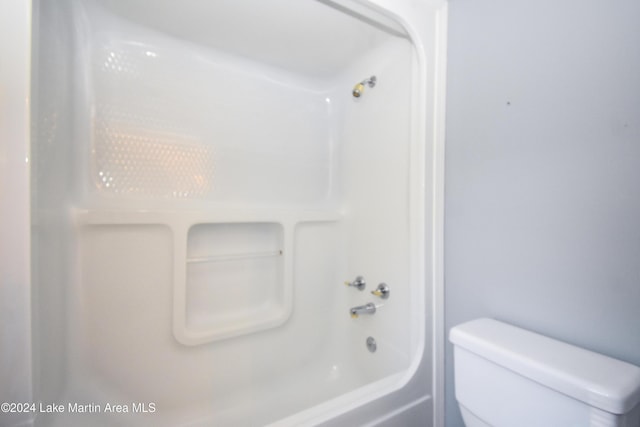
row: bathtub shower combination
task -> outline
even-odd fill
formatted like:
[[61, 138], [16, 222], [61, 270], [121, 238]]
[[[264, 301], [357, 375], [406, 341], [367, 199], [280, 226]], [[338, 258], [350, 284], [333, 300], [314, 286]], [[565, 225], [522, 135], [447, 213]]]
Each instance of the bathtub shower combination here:
[[[32, 264], [34, 401], [65, 404], [66, 413], [37, 414], [35, 426], [243, 426], [311, 424], [402, 387], [416, 370], [425, 346], [424, 201], [424, 121], [421, 59], [407, 31], [384, 11], [354, 3], [308, 0], [179, 1], [117, 0], [41, 0], [33, 3], [32, 112]], [[129, 405], [127, 415], [105, 411], [107, 403]], [[69, 413], [68, 403], [77, 403], [77, 413]]]

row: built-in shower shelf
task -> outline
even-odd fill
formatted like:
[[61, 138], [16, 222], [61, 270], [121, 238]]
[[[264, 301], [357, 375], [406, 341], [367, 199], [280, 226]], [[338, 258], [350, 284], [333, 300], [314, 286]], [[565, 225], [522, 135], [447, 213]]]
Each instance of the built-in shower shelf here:
[[343, 217], [342, 213], [336, 210], [273, 209], [261, 209], [223, 208], [216, 207], [199, 210], [142, 210], [88, 209], [74, 208], [72, 212], [73, 217], [81, 224], [92, 225], [99, 225], [156, 224], [163, 224], [175, 229], [189, 228], [192, 224], [205, 223], [267, 222], [277, 222], [285, 224], [293, 224], [305, 222], [325, 222], [338, 221]]
[[203, 257], [187, 258], [186, 263], [210, 263], [230, 261], [247, 259], [251, 259], [272, 257], [281, 256], [283, 253], [282, 249], [277, 251], [261, 252], [253, 253], [231, 254], [225, 254], [213, 256]]
[[238, 209], [211, 207], [197, 211], [80, 209], [74, 209], [73, 216], [80, 226], [101, 226], [126, 227], [132, 234], [149, 225], [164, 225], [173, 231], [173, 334], [180, 343], [187, 345], [200, 345], [261, 331], [281, 325], [291, 316], [293, 300], [293, 263], [295, 229], [299, 224], [313, 222], [335, 222], [341, 220], [342, 215], [336, 211], [322, 210], [270, 209]]

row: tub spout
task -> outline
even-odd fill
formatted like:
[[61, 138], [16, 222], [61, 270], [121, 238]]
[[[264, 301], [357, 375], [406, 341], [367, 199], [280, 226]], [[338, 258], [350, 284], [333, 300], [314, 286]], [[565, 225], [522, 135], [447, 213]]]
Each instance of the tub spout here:
[[367, 304], [359, 306], [354, 307], [350, 309], [350, 313], [352, 318], [357, 318], [359, 315], [364, 314], [374, 314], [376, 311], [377, 306], [373, 303], [367, 303]]

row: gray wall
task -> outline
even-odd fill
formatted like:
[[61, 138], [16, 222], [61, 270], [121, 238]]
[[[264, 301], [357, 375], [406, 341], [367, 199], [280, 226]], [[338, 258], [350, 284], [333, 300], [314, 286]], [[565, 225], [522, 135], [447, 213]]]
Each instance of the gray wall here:
[[[445, 274], [446, 328], [482, 316], [492, 317], [640, 365], [640, 2], [636, 0], [483, 0], [451, 0], [449, 18], [448, 91], [446, 157]], [[451, 345], [447, 344], [447, 427], [462, 426], [454, 395]]]

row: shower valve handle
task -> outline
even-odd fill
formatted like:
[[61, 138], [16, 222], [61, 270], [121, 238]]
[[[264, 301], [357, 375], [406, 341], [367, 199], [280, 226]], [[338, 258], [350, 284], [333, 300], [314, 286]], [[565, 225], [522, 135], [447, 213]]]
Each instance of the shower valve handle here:
[[363, 277], [361, 276], [357, 276], [355, 280], [351, 282], [347, 281], [343, 283], [347, 286], [354, 287], [361, 291], [363, 291], [364, 290], [366, 286], [366, 282], [365, 282]]
[[379, 297], [383, 299], [388, 299], [390, 294], [390, 290], [387, 284], [384, 283], [380, 283], [376, 289], [377, 290], [371, 291], [371, 295], [372, 294]]

